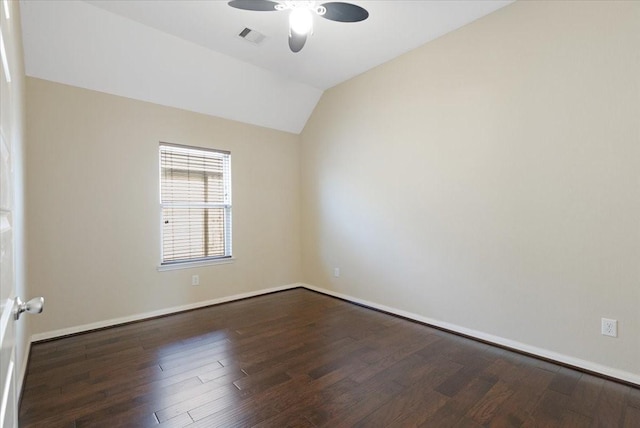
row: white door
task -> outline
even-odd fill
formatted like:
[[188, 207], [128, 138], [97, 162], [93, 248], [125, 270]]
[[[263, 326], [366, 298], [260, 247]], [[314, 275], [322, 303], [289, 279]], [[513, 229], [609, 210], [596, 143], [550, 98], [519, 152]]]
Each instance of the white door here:
[[9, 6], [1, 8], [0, 15], [0, 50], [2, 55], [0, 69], [0, 389], [0, 426], [4, 428], [17, 427], [16, 367], [15, 334], [15, 323], [13, 312], [16, 292], [14, 256], [14, 220], [13, 216], [14, 204], [14, 173], [12, 151], [12, 143], [15, 133], [14, 124], [14, 109], [17, 102], [12, 99], [11, 68], [11, 59], [12, 47], [8, 42], [13, 41], [10, 17], [6, 13], [12, 2], [7, 2]]
[[1, 152], [0, 174], [2, 174], [1, 190], [0, 221], [0, 368], [0, 376], [2, 392], [0, 404], [0, 427], [8, 427], [17, 426], [17, 413], [15, 361], [16, 357], [15, 346], [15, 323], [13, 315], [14, 302], [16, 293], [13, 258], [13, 228], [11, 187], [12, 181], [11, 154], [9, 146], [0, 129], [0, 148]]

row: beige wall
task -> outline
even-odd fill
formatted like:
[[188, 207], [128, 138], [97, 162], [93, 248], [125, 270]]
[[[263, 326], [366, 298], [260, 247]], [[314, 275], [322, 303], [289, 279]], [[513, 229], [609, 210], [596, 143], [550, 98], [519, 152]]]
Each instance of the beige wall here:
[[[281, 132], [27, 77], [27, 177], [28, 253], [31, 294], [46, 296], [46, 311], [34, 320], [34, 334], [65, 329], [293, 283], [300, 280], [299, 215], [299, 147], [297, 135]], [[232, 155], [233, 213], [233, 247], [236, 263], [164, 272], [156, 271], [160, 258], [160, 217], [158, 189], [158, 145], [160, 141], [230, 150]], [[200, 275], [200, 286], [190, 286], [193, 273]]]
[[[520, 1], [326, 92], [302, 134], [303, 273], [306, 283], [407, 312], [464, 330], [471, 330], [552, 355], [640, 382], [640, 30], [640, 2], [538, 2]], [[600, 317], [619, 319], [619, 338], [600, 335]], [[341, 277], [333, 278], [333, 267], [341, 268]]]

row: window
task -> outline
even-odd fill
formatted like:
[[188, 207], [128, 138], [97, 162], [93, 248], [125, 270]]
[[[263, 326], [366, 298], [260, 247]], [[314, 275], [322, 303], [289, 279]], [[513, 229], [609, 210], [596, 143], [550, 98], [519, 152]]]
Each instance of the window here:
[[162, 212], [162, 265], [227, 258], [231, 258], [231, 185], [230, 152], [196, 148], [160, 143], [160, 193]]

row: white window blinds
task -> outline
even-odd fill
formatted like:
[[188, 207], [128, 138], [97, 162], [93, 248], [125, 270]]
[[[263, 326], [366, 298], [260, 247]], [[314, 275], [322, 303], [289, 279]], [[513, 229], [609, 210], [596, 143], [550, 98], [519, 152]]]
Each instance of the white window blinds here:
[[162, 263], [165, 264], [231, 257], [231, 161], [229, 152], [187, 147], [162, 143], [160, 147], [160, 192], [162, 211]]

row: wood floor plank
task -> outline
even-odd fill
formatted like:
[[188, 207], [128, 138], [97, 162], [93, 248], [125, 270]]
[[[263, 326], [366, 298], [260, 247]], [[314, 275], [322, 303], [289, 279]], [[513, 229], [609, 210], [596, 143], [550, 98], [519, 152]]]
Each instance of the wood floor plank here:
[[483, 371], [483, 370], [489, 366], [491, 362], [490, 360], [478, 358], [477, 360], [472, 360], [444, 382], [439, 385], [436, 389], [439, 392], [447, 396], [452, 397], [456, 395], [459, 391], [467, 385], [475, 378], [479, 376]]
[[483, 397], [483, 398], [476, 403], [467, 414], [468, 417], [476, 422], [480, 425], [484, 425], [494, 418], [499, 407], [502, 403], [514, 394], [514, 391], [511, 386], [499, 380]]
[[19, 415], [21, 427], [219, 427], [328, 427], [377, 426], [470, 427], [613, 426], [630, 428], [640, 426], [640, 390], [544, 361], [511, 352], [304, 289], [295, 289], [50, 341], [33, 344]]
[[627, 428], [640, 427], [640, 409], [631, 406], [627, 406], [625, 414], [624, 427]]
[[[161, 403], [170, 402], [173, 400], [179, 400], [183, 393], [190, 393], [193, 389], [202, 385], [198, 378], [192, 378], [170, 385], [155, 389], [150, 392], [145, 388], [145, 393], [139, 394], [133, 393], [133, 398], [129, 398], [124, 394], [119, 395], [117, 399], [108, 399], [96, 407], [95, 411], [84, 415], [76, 420], [77, 426], [108, 426], [109, 421], [114, 424], [110, 426], [124, 426], [128, 423], [132, 426], [152, 425], [158, 423], [157, 417], [153, 414], [156, 407]], [[116, 419], [123, 422], [116, 423]]]
[[568, 410], [566, 410], [561, 423], [562, 426], [576, 428], [585, 428], [592, 427], [593, 423], [592, 419], [588, 417], [578, 413]]
[[289, 421], [305, 419], [306, 423], [311, 423], [310, 415], [312, 416], [315, 410], [324, 408], [332, 402], [333, 397], [339, 396], [349, 391], [351, 387], [348, 383], [342, 382], [333, 382], [327, 383], [320, 379], [313, 379], [309, 378], [308, 382], [299, 384], [305, 388], [314, 389], [317, 393], [300, 395], [293, 389], [286, 395], [284, 400], [279, 400], [271, 406], [276, 413], [275, 415], [252, 425], [257, 428], [263, 427], [287, 426]]
[[553, 390], [547, 389], [537, 404], [536, 408], [532, 414], [532, 418], [526, 421], [523, 425], [523, 427], [535, 427], [539, 426], [560, 427], [562, 424], [569, 399], [566, 395]]
[[417, 426], [434, 413], [447, 402], [447, 397], [423, 385], [417, 384], [405, 391], [405, 393], [397, 394], [376, 410], [360, 421], [354, 426], [361, 427], [378, 427], [401, 426]]
[[[184, 396], [179, 399], [173, 400], [169, 406], [154, 411], [159, 422], [164, 422], [183, 414], [187, 414], [191, 410], [204, 406], [210, 406], [216, 409], [221, 409], [231, 405], [240, 400], [240, 395], [238, 391], [228, 384], [223, 385], [207, 384], [197, 393], [188, 397]], [[215, 411], [210, 412], [215, 414]], [[157, 405], [155, 407], [162, 407]]]
[[495, 426], [516, 427], [521, 426], [527, 421], [531, 420], [531, 416], [541, 398], [554, 376], [552, 372], [540, 369], [536, 367], [523, 368], [531, 374], [525, 377], [527, 381], [514, 384], [514, 393], [501, 404], [497, 413], [490, 421], [489, 426]]
[[561, 368], [558, 372], [549, 386], [549, 389], [559, 392], [566, 395], [570, 395], [576, 387], [580, 378], [582, 374], [574, 370], [566, 368]]
[[182, 413], [177, 416], [171, 419], [159, 423], [159, 428], [183, 428], [193, 423], [193, 419], [190, 417], [188, 413]]
[[596, 408], [603, 386], [605, 383], [604, 379], [593, 376], [584, 373], [577, 384], [571, 395], [571, 400], [568, 405], [569, 410], [579, 414], [584, 415], [590, 418], [592, 417]]
[[598, 426], [622, 426], [624, 421], [624, 412], [626, 409], [626, 399], [629, 388], [628, 386], [612, 383], [609, 387], [603, 388], [600, 394], [598, 402], [593, 416], [594, 424]]
[[640, 388], [630, 388], [628, 393], [627, 396], [627, 403], [631, 406], [640, 409]]
[[[317, 423], [318, 426], [330, 428], [333, 427], [351, 427], [355, 425], [382, 406], [391, 399], [392, 395], [389, 391], [373, 391], [368, 393], [366, 398], [355, 395], [356, 398], [349, 407], [340, 409], [336, 409], [335, 413], [323, 408], [323, 410], [328, 413], [333, 415], [331, 418]], [[353, 394], [347, 394], [351, 399]]]
[[447, 426], [451, 427], [456, 425], [459, 421], [466, 417], [466, 414], [472, 406], [473, 406], [486, 395], [489, 390], [495, 385], [495, 381], [485, 380], [487, 379], [476, 378], [463, 389], [459, 391], [457, 395], [450, 399], [432, 415], [429, 416], [424, 422], [419, 425], [421, 427], [442, 427]]

